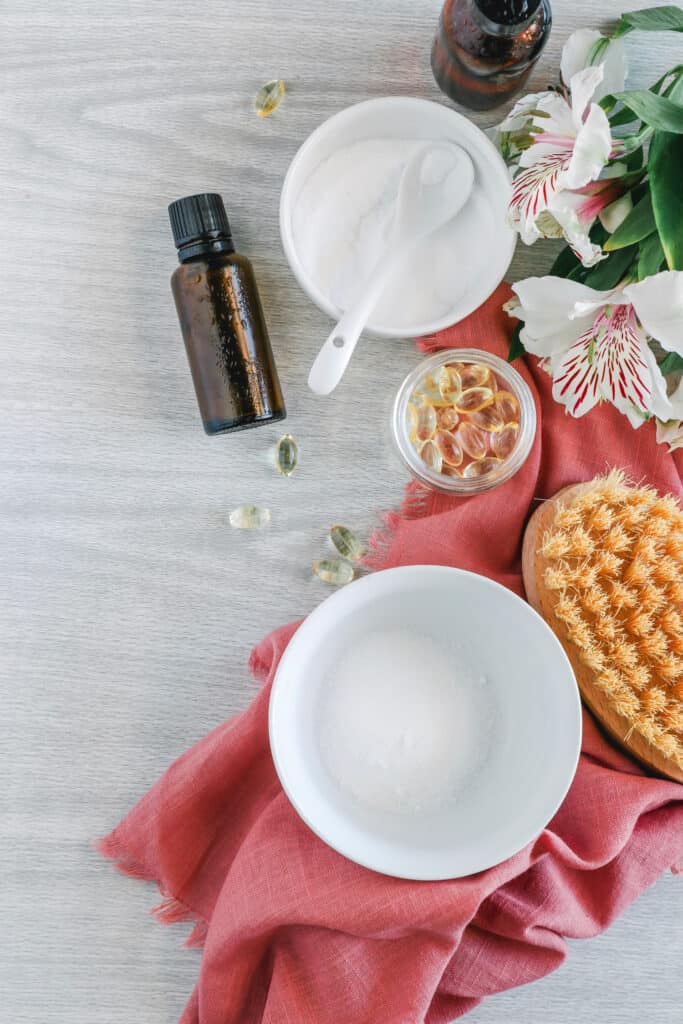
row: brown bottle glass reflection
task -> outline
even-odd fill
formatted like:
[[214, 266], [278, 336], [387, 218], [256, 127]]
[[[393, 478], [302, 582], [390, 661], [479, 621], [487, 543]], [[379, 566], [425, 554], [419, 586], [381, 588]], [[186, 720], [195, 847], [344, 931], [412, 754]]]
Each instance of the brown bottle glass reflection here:
[[252, 266], [246, 257], [234, 253], [218, 255], [210, 260], [200, 259], [180, 265], [172, 276], [172, 287], [202, 419], [207, 433], [244, 428], [264, 421], [284, 419], [285, 408]]
[[441, 90], [454, 101], [473, 109], [487, 109], [502, 103], [520, 90], [526, 81], [550, 34], [552, 18], [549, 0], [445, 0], [431, 58], [434, 77]]

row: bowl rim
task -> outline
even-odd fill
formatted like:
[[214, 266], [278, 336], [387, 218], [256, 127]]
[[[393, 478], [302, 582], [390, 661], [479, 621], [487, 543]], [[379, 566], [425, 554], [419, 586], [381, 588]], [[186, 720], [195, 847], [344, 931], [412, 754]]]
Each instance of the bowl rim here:
[[[273, 763], [284, 792], [295, 811], [308, 828], [327, 845], [343, 856], [363, 867], [391, 877], [421, 881], [441, 881], [464, 877], [493, 867], [512, 857], [540, 835], [558, 811], [575, 777], [581, 751], [583, 725], [581, 698], [572, 665], [558, 637], [538, 612], [526, 601], [507, 587], [483, 575], [455, 567], [430, 564], [417, 564], [381, 570], [359, 578], [328, 596], [305, 618], [290, 640], [281, 657], [275, 673], [269, 697], [268, 718], [268, 739]], [[495, 852], [474, 861], [467, 869], [454, 872], [429, 870], [417, 873], [413, 870], [398, 871], [394, 863], [390, 867], [365, 856], [353, 846], [330, 835], [328, 830], [305, 813], [289, 781], [279, 748], [277, 716], [280, 702], [287, 697], [284, 687], [284, 677], [290, 663], [294, 662], [304, 631], [314, 630], [324, 607], [328, 609], [331, 603], [343, 605], [349, 601], [349, 593], [378, 586], [377, 580], [422, 575], [426, 572], [433, 575], [472, 578], [481, 586], [504, 590], [507, 596], [545, 629], [567, 671], [562, 683], [574, 708], [573, 721], [566, 724], [574, 729], [572, 758], [567, 760], [564, 782], [541, 815], [512, 843], [495, 848]]]
[[[508, 187], [510, 182], [507, 166], [498, 150], [482, 129], [464, 115], [444, 104], [423, 98], [410, 96], [386, 96], [372, 98], [346, 107], [327, 118], [310, 133], [297, 150], [287, 169], [280, 194], [279, 219], [280, 236], [287, 261], [299, 285], [311, 301], [322, 311], [337, 321], [344, 311], [330, 301], [316, 286], [306, 273], [297, 254], [291, 229], [291, 195], [292, 183], [300, 162], [309, 151], [314, 148], [323, 134], [333, 131], [335, 126], [355, 119], [369, 109], [389, 106], [419, 109], [436, 108], [464, 128], [464, 136], [476, 136], [487, 155], [489, 164], [498, 168]], [[505, 277], [515, 250], [517, 238], [513, 229], [509, 228], [503, 269], [497, 280], [489, 285], [469, 290], [466, 310], [458, 319], [454, 319], [452, 310], [448, 315], [407, 328], [399, 326], [371, 323], [366, 330], [369, 335], [382, 338], [414, 338], [435, 333], [461, 321], [485, 301]]]

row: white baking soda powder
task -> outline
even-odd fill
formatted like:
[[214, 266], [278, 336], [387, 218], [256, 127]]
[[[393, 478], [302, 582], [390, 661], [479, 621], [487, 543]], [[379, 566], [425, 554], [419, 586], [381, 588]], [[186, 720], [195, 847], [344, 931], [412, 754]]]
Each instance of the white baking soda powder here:
[[[307, 275], [327, 299], [343, 311], [355, 299], [390, 246], [389, 239], [401, 177], [407, 161], [425, 144], [425, 139], [366, 139], [342, 148], [320, 163], [307, 178], [294, 202], [291, 219], [294, 247]], [[464, 208], [454, 219], [429, 238], [418, 243], [389, 282], [371, 318], [376, 322], [404, 328], [447, 317], [460, 297], [476, 284], [490, 259], [485, 240], [491, 237], [493, 212], [476, 179], [474, 189]]]
[[428, 637], [398, 630], [370, 632], [345, 651], [324, 680], [320, 711], [320, 741], [322, 757], [332, 777], [346, 791], [371, 808], [388, 812], [421, 810], [453, 798], [486, 754], [490, 724], [486, 679], [473, 673], [456, 652]]

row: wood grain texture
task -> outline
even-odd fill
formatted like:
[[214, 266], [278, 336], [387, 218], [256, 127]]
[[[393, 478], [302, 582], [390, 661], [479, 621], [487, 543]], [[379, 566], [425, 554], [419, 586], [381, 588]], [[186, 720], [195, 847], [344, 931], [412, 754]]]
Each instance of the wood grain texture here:
[[[246, 705], [256, 690], [244, 667], [251, 646], [273, 626], [308, 612], [328, 591], [308, 573], [330, 523], [341, 520], [363, 531], [399, 497], [403, 476], [389, 446], [386, 425], [391, 395], [417, 357], [409, 342], [364, 342], [334, 400], [315, 399], [305, 388], [307, 369], [330, 324], [300, 293], [286, 265], [277, 233], [278, 197], [284, 172], [298, 145], [321, 120], [354, 101], [397, 92], [439, 99], [427, 59], [439, 7], [435, 0], [343, 2], [224, 0], [197, 5], [142, 0], [16, 0], [2, 5], [0, 44], [0, 175], [3, 203], [0, 281], [0, 474], [0, 633], [3, 703], [0, 901], [5, 939], [0, 964], [0, 1018], [18, 1024], [173, 1024], [197, 976], [198, 954], [180, 947], [184, 928], [162, 929], [146, 913], [156, 893], [115, 874], [90, 851], [90, 839], [105, 832], [176, 756], [218, 722]], [[289, 408], [288, 428], [301, 442], [301, 467], [290, 480], [279, 479], [267, 462], [266, 447], [277, 439], [277, 428], [209, 440], [201, 430], [167, 280], [175, 261], [164, 207], [176, 196], [203, 189], [223, 192], [240, 247], [256, 265]], [[474, 1022], [635, 1024], [646, 1017], [662, 1024], [678, 1021], [683, 997], [680, 891], [667, 876], [600, 938], [575, 946], [568, 964], [546, 981], [493, 998], [469, 1017]], [[620, 3], [556, 2], [553, 37], [529, 87], [542, 87], [555, 75], [562, 43], [572, 29], [620, 11]], [[638, 54], [629, 38], [634, 81], [645, 84], [680, 57], [680, 40], [650, 36]], [[258, 537], [229, 530], [226, 512], [245, 500], [269, 505], [273, 528]], [[260, 121], [250, 107], [257, 87], [276, 75], [287, 80], [287, 98], [272, 120]], [[548, 268], [551, 248], [519, 249], [510, 273], [513, 279]], [[500, 115], [475, 117], [485, 127]]]

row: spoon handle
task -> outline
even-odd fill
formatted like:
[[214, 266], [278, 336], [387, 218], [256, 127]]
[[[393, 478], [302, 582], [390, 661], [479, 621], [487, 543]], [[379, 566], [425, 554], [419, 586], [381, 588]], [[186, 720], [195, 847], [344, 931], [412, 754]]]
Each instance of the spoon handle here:
[[361, 334], [381, 295], [387, 280], [395, 266], [395, 258], [390, 258], [343, 315], [328, 337], [317, 356], [311, 368], [308, 379], [308, 385], [313, 392], [320, 395], [330, 394], [339, 383], [346, 369]]

